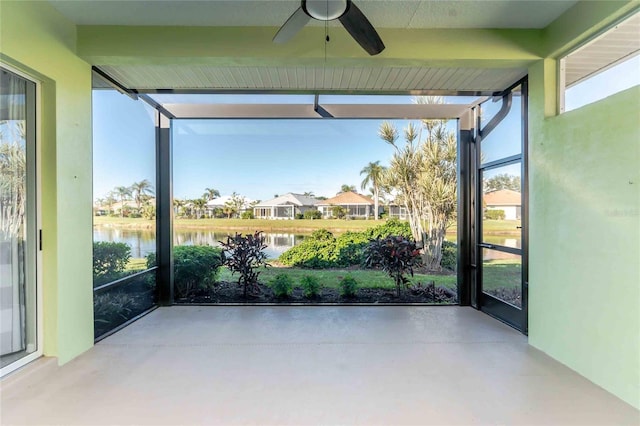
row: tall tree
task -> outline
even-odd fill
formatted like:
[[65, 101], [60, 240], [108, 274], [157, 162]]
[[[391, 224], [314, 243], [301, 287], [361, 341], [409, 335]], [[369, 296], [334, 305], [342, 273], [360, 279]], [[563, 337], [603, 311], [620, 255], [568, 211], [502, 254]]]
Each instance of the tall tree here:
[[224, 203], [224, 204], [222, 209], [224, 214], [226, 214], [228, 219], [230, 219], [233, 214], [237, 213], [237, 210], [234, 203], [230, 200], [229, 200]]
[[246, 199], [245, 197], [240, 195], [235, 192], [231, 193], [230, 201], [235, 209], [235, 211], [239, 213], [241, 211], [245, 208], [246, 203]]
[[484, 181], [484, 193], [499, 190], [510, 190], [518, 192], [521, 192], [521, 181], [520, 176], [512, 175], [506, 173], [502, 173], [494, 176]]
[[341, 187], [340, 191], [338, 194], [342, 193], [351, 192], [356, 192], [356, 186], [354, 185], [343, 184]]
[[104, 204], [107, 208], [108, 214], [111, 214], [113, 209], [113, 203], [114, 205], [117, 201], [113, 192], [109, 192], [104, 199]]
[[121, 206], [120, 210], [121, 216], [122, 217], [124, 217], [124, 210], [125, 206], [124, 204], [127, 199], [128, 201], [131, 194], [131, 187], [119, 186], [115, 188], [114, 189], [114, 195], [120, 200]]
[[[403, 204], [406, 209], [414, 240], [424, 240], [424, 258], [426, 266], [431, 270], [441, 270], [440, 263], [442, 256], [442, 246], [447, 228], [455, 214], [457, 195], [456, 157], [457, 151], [455, 134], [447, 129], [445, 120], [422, 120], [420, 127], [410, 123], [404, 130], [404, 147], [397, 144], [399, 136], [397, 129], [389, 122], [382, 123], [379, 132], [380, 138], [395, 148], [385, 181], [397, 195], [397, 200]], [[432, 97], [419, 97], [416, 103], [443, 103], [442, 98]]]
[[192, 201], [197, 219], [198, 219], [202, 218], [204, 209], [207, 203], [205, 199], [203, 198], [199, 198]]
[[146, 179], [139, 182], [135, 182], [131, 185], [130, 189], [136, 203], [137, 208], [139, 211], [146, 195], [153, 195], [153, 187], [150, 182]]
[[209, 188], [205, 188], [205, 191], [202, 197], [203, 198], [207, 201], [210, 201], [216, 198], [220, 197], [220, 193], [217, 189]]
[[364, 189], [371, 184], [373, 189], [374, 201], [374, 217], [377, 221], [379, 217], [379, 208], [380, 188], [383, 181], [386, 168], [380, 165], [380, 161], [374, 161], [376, 162], [371, 162], [361, 170], [360, 175], [365, 175], [365, 177], [361, 184], [361, 189]]
[[185, 200], [177, 199], [173, 198], [174, 215], [178, 216], [179, 214], [180, 216], [180, 212], [184, 207], [186, 203]]

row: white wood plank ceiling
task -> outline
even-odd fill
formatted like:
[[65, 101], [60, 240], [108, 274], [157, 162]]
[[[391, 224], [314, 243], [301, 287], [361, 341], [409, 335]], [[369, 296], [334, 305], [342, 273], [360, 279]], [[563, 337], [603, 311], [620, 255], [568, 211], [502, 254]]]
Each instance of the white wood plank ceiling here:
[[[170, 89], [317, 91], [459, 91], [490, 92], [502, 90], [526, 74], [526, 69], [423, 68], [419, 67], [364, 68], [275, 66], [271, 67], [239, 67], [164, 65], [113, 65], [95, 64], [126, 87], [143, 90]], [[300, 0], [213, 0], [209, 1], [169, 0], [158, 1], [148, 0], [125, 1], [119, 0], [48, 0], [59, 12], [78, 25], [185, 26], [238, 26], [279, 27], [300, 4]], [[544, 28], [575, 4], [577, 0], [486, 0], [480, 1], [458, 0], [435, 1], [431, 0], [354, 0], [358, 6], [377, 29], [388, 28], [419, 29], [424, 28]], [[309, 25], [324, 25], [312, 20]]]
[[605, 70], [625, 59], [640, 54], [640, 12], [624, 21], [594, 40], [566, 57], [565, 64], [565, 86], [570, 87], [591, 76]]
[[262, 90], [285, 91], [346, 91], [399, 92], [420, 91], [424, 90], [453, 92], [458, 91], [491, 92], [503, 90], [526, 74], [526, 69], [460, 68], [389, 67], [382, 68], [308, 67], [226, 67], [195, 65], [188, 66], [172, 65], [127, 65], [125, 66], [101, 66], [100, 69], [129, 89], [150, 90], [168, 88], [182, 90], [213, 89], [222, 90]]

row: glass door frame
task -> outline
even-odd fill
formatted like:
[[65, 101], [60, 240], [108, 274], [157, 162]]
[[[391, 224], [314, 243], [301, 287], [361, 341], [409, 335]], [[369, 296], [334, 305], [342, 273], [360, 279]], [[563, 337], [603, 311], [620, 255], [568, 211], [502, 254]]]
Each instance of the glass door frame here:
[[31, 258], [26, 266], [27, 270], [26, 277], [28, 285], [35, 286], [35, 299], [34, 303], [35, 313], [35, 350], [0, 369], [0, 378], [18, 369], [42, 356], [44, 343], [43, 316], [42, 255], [42, 226], [40, 169], [41, 171], [40, 136], [41, 132], [40, 121], [41, 110], [40, 106], [41, 92], [41, 82], [32, 76], [9, 64], [4, 61], [0, 61], [0, 68], [14, 74], [27, 82], [25, 128], [26, 126], [26, 184], [27, 195], [25, 212], [27, 223], [27, 249]]
[[[526, 334], [528, 330], [528, 154], [528, 81], [526, 76], [498, 95], [502, 97], [502, 108], [491, 121], [482, 128], [477, 109], [475, 113], [476, 122], [475, 136], [471, 156], [470, 191], [472, 198], [469, 230], [471, 235], [470, 265], [471, 293], [471, 304], [478, 309], [513, 327]], [[521, 189], [521, 249], [484, 243], [482, 226], [483, 210], [482, 172], [520, 163]], [[482, 277], [483, 259], [483, 249], [489, 249], [521, 256], [521, 305], [520, 309], [483, 291]], [[494, 128], [498, 126], [510, 110], [512, 91], [520, 85], [521, 90], [521, 153], [489, 162], [483, 165], [481, 159], [481, 150], [482, 138], [487, 136]]]

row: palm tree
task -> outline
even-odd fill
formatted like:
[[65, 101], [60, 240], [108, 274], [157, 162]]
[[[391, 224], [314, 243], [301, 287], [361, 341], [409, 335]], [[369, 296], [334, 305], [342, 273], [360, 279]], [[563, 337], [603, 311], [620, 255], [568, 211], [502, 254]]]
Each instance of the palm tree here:
[[128, 200], [131, 195], [131, 187], [119, 186], [115, 188], [114, 189], [114, 195], [118, 197], [121, 203], [121, 209], [120, 207], [121, 217], [124, 217], [124, 204], [126, 200]]
[[356, 192], [356, 186], [354, 185], [343, 184], [341, 187], [340, 192], [338, 193], [355, 192]]
[[202, 216], [202, 212], [207, 202], [205, 199], [201, 198], [192, 201], [193, 203], [194, 208], [196, 212], [196, 218], [200, 219]]
[[173, 199], [174, 214], [177, 216], [179, 215], [181, 209], [184, 208], [185, 204], [186, 204], [185, 200], [175, 199]]
[[379, 207], [380, 187], [382, 183], [386, 169], [384, 166], [381, 166], [379, 160], [374, 162], [371, 162], [361, 170], [360, 175], [365, 175], [365, 177], [361, 184], [363, 191], [371, 182], [374, 194], [374, 217], [377, 221], [379, 217]]
[[313, 191], [307, 191], [309, 192], [304, 192], [303, 195], [309, 197], [315, 197], [315, 195]]
[[237, 210], [234, 203], [230, 200], [226, 202], [225, 203], [223, 207], [223, 213], [226, 214], [228, 219], [230, 219], [232, 214], [236, 214]]
[[[456, 201], [456, 139], [454, 134], [446, 128], [446, 120], [422, 120], [421, 126], [417, 127], [410, 123], [404, 130], [405, 145], [400, 147], [397, 143], [398, 132], [392, 124], [384, 122], [379, 131], [380, 138], [394, 147], [395, 151], [390, 162], [390, 166], [383, 183], [391, 188], [396, 195], [396, 199], [405, 206], [414, 240], [424, 240], [424, 264], [430, 270], [440, 270], [440, 263], [442, 256], [442, 246], [447, 228], [455, 215]], [[417, 98], [416, 103], [442, 103], [441, 98]], [[423, 130], [426, 135], [422, 137]]]
[[216, 189], [209, 188], [205, 188], [205, 192], [202, 197], [203, 198], [207, 201], [210, 201], [216, 198], [220, 197], [220, 192]]
[[142, 180], [142, 181], [133, 183], [130, 188], [137, 206], [137, 209], [140, 210], [143, 199], [147, 194], [152, 195], [153, 193], [153, 187], [150, 182], [146, 179]]
[[108, 214], [111, 214], [113, 209], [113, 204], [114, 204], [118, 201], [115, 197], [113, 192], [109, 192], [106, 196], [104, 200], [104, 204], [107, 208]]

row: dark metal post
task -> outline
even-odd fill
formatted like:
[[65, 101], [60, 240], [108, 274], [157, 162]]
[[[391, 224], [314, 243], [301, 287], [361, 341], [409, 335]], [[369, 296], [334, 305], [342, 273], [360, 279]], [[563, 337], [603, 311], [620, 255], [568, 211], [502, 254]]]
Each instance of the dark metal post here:
[[521, 248], [522, 246], [522, 275], [523, 285], [522, 304], [524, 312], [523, 333], [528, 335], [528, 295], [529, 277], [528, 279], [529, 263], [529, 197], [528, 150], [528, 78], [524, 78], [521, 86], [522, 104], [522, 114], [521, 118], [522, 122], [522, 184], [523, 193], [521, 213], [522, 237]]
[[172, 237], [173, 233], [172, 178], [172, 147], [170, 123], [170, 119], [158, 111], [156, 117], [156, 174], [157, 178], [156, 187], [156, 218], [157, 252], [156, 256], [158, 269], [157, 274], [157, 284], [158, 304], [164, 306], [171, 305], [173, 301], [173, 256]]
[[457, 277], [458, 299], [460, 305], [471, 305], [472, 265], [472, 251], [474, 247], [471, 228], [473, 208], [472, 201], [472, 179], [473, 169], [471, 164], [474, 132], [473, 125], [473, 109], [462, 115], [458, 121], [458, 179], [457, 186], [458, 196], [457, 239], [457, 262], [458, 272]]

